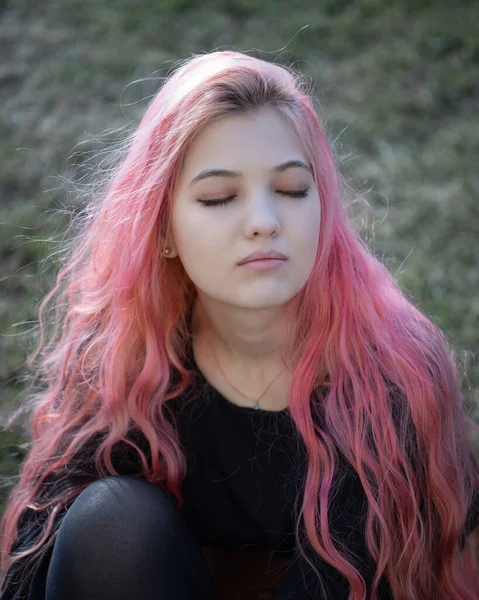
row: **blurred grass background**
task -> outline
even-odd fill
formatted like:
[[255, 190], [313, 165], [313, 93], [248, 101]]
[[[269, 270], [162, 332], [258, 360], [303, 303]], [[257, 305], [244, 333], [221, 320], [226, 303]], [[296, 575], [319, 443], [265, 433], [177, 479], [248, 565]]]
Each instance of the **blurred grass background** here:
[[[29, 335], [35, 326], [39, 302], [54, 282], [55, 262], [40, 262], [53, 251], [49, 240], [65, 231], [69, 211], [75, 212], [81, 204], [62, 182], [80, 176], [87, 153], [105, 148], [101, 133], [135, 125], [165, 76], [178, 59], [216, 49], [237, 49], [269, 60], [286, 61], [315, 80], [316, 94], [347, 178], [367, 200], [354, 205], [358, 226], [376, 255], [384, 261], [410, 299], [442, 329], [455, 350], [461, 374], [466, 412], [479, 422], [478, 397], [479, 367], [474, 360], [479, 351], [479, 216], [477, 159], [479, 152], [478, 94], [479, 88], [479, 3], [418, 0], [295, 0], [202, 0], [45, 0], [39, 4], [28, 0], [0, 1], [0, 221], [1, 225], [0, 298], [0, 417], [2, 421], [21, 401], [26, 354], [33, 349]], [[28, 445], [28, 427], [21, 425], [0, 435], [0, 509]]]

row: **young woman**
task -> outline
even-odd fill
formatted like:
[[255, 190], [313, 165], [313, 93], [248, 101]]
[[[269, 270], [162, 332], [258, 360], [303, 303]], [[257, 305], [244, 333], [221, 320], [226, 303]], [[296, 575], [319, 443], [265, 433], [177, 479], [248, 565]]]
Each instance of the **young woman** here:
[[24, 597], [30, 600], [197, 600], [249, 598], [363, 600], [473, 600], [479, 596], [476, 553], [479, 469], [467, 435], [475, 425], [464, 413], [458, 374], [443, 333], [406, 298], [386, 268], [368, 250], [347, 215], [343, 201], [346, 188], [304, 79], [286, 68], [235, 52], [223, 51], [192, 57], [171, 74], [148, 108], [99, 197], [88, 206], [54, 287], [41, 305], [39, 319], [43, 327], [45, 304], [53, 302], [52, 336], [42, 336], [36, 355], [42, 384], [32, 397], [32, 444], [2, 520], [3, 599]]

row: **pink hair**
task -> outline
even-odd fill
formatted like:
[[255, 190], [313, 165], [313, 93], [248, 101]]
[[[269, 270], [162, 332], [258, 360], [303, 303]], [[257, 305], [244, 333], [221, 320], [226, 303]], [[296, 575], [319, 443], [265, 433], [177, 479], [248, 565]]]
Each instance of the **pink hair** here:
[[[468, 439], [468, 427], [477, 428], [463, 410], [463, 400], [454, 360], [442, 332], [407, 299], [385, 266], [373, 256], [354, 228], [342, 201], [345, 184], [304, 80], [287, 68], [236, 52], [222, 51], [191, 57], [173, 72], [150, 104], [98, 201], [88, 207], [56, 283], [39, 308], [40, 341], [29, 362], [40, 359], [36, 376], [44, 383], [30, 401], [32, 443], [2, 519], [2, 568], [4, 573], [17, 561], [28, 556], [31, 565], [54, 541], [62, 509], [95, 479], [118, 474], [111, 456], [115, 445], [128, 446], [139, 460], [139, 474], [164, 488], [182, 505], [180, 487], [187, 467], [166, 402], [184, 392], [192, 381], [184, 353], [190, 338], [185, 318], [196, 290], [180, 262], [160, 256], [169, 226], [170, 202], [187, 148], [196, 134], [217, 119], [234, 112], [245, 113], [267, 105], [275, 107], [289, 121], [303, 141], [313, 169], [322, 204], [320, 239], [315, 265], [306, 286], [285, 306], [285, 317], [291, 325], [286, 355], [295, 373], [289, 390], [291, 415], [308, 451], [308, 469], [296, 533], [300, 551], [299, 524], [302, 518], [312, 549], [347, 578], [351, 586], [350, 600], [365, 600], [366, 584], [344, 547], [331, 536], [328, 525], [328, 503], [341, 452], [358, 474], [368, 499], [366, 541], [377, 568], [371, 600], [375, 600], [378, 582], [385, 574], [397, 600], [448, 599], [473, 600], [479, 596], [477, 573], [477, 535], [464, 538], [464, 523], [479, 482], [479, 469]], [[25, 509], [46, 515], [42, 534], [30, 548], [13, 556], [12, 548]], [[53, 327], [47, 342], [43, 315], [46, 305], [55, 297]], [[145, 455], [130, 435], [135, 429], [144, 435], [151, 451]], [[327, 380], [330, 388], [325, 398], [311, 393]]]

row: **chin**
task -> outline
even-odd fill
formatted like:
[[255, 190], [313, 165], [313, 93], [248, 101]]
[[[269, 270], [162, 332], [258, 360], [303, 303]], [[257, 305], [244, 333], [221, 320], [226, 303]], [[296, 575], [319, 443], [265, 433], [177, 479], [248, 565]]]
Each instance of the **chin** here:
[[277, 308], [285, 305], [295, 295], [277, 295], [269, 295], [265, 294], [256, 296], [252, 294], [243, 302], [237, 300], [232, 303], [239, 307], [251, 309], [268, 309]]

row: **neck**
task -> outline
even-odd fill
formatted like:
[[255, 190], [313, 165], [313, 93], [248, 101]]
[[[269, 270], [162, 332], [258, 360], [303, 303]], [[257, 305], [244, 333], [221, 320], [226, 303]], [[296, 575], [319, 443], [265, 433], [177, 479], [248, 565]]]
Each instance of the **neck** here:
[[284, 331], [283, 311], [281, 307], [262, 309], [243, 309], [197, 297], [193, 308], [192, 321], [192, 332], [194, 337], [202, 340], [203, 346], [209, 346], [217, 357], [226, 373], [234, 373], [240, 382], [245, 377], [249, 387], [256, 388], [268, 383], [286, 367], [281, 358], [282, 342]]
[[234, 359], [252, 364], [259, 360], [277, 358], [280, 354], [282, 337], [284, 333], [283, 314], [282, 306], [264, 309], [249, 309], [239, 308], [203, 298], [197, 297], [193, 309], [192, 323], [193, 333], [206, 335], [212, 340]]

